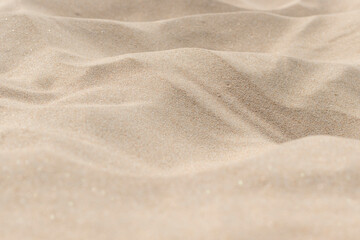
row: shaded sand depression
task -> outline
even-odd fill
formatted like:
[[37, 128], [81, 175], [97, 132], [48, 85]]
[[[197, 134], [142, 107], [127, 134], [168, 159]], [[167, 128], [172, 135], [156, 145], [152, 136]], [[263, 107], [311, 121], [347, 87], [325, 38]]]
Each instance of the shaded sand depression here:
[[89, 240], [136, 239], [254, 239], [258, 240], [305, 239], [359, 239], [360, 205], [360, 2], [356, 0], [109, 0], [102, 1], [85, 0], [1, 0], [0, 8], [0, 239], [8, 240], [29, 239]]

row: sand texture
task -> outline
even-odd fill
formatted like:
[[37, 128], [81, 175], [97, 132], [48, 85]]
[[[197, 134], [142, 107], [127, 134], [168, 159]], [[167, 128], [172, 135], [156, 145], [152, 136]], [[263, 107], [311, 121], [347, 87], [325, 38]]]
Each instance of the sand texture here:
[[7, 240], [301, 240], [360, 240], [360, 0], [0, 0], [0, 240]]

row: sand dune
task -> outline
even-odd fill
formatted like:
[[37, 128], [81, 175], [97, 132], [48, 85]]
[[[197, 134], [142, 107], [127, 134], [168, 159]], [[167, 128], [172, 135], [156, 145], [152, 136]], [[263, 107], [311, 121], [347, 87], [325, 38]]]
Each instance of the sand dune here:
[[359, 182], [360, 176], [360, 2], [353, 0], [135, 0], [78, 1], [40, 0], [2, 0], [0, 4], [0, 162], [0, 239], [278, 239], [358, 239], [360, 218]]

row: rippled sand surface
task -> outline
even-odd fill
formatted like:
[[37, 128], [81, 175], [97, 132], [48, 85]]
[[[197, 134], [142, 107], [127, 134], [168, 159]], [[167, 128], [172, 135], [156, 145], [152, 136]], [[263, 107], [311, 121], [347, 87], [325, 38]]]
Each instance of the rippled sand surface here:
[[336, 240], [359, 240], [360, 233], [360, 0], [78, 0], [0, 0], [0, 240], [111, 240], [116, 239], [145, 240], [194, 239], [301, 240], [319, 239]]

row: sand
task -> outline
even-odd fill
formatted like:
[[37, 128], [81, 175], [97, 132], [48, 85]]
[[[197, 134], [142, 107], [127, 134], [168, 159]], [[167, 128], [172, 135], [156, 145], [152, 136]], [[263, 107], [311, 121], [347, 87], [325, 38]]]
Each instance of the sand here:
[[261, 240], [360, 239], [360, 0], [84, 0], [0, 0], [0, 240], [105, 240], [234, 239]]

